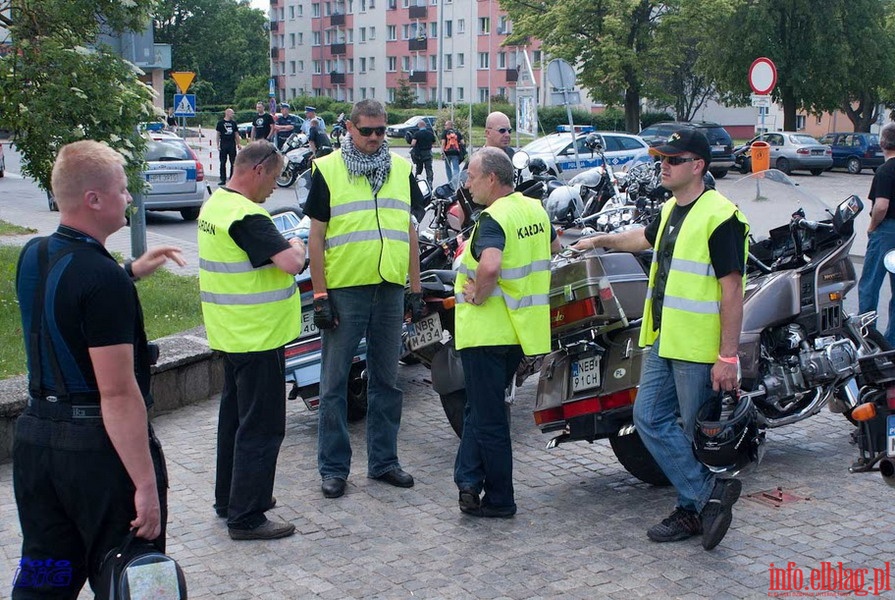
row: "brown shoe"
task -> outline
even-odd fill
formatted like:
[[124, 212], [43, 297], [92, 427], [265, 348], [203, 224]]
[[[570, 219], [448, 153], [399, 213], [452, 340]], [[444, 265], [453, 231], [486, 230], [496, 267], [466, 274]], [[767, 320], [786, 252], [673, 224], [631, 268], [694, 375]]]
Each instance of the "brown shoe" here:
[[239, 529], [229, 528], [229, 534], [232, 540], [266, 540], [282, 538], [293, 535], [295, 531], [295, 526], [291, 523], [266, 520], [262, 525], [252, 529]]

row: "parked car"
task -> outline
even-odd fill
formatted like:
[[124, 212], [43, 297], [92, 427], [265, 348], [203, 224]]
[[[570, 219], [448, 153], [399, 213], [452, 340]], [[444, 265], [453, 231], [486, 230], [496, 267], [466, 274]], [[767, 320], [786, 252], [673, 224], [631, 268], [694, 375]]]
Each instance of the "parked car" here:
[[[521, 149], [529, 154], [530, 159], [538, 158], [544, 160], [550, 173], [567, 181], [578, 174], [598, 166], [602, 166], [602, 159], [585, 145], [585, 140], [593, 128], [586, 127], [574, 137], [579, 159], [577, 163], [570, 133], [561, 131], [534, 140]], [[652, 160], [648, 155], [649, 146], [638, 136], [614, 132], [596, 132], [603, 137], [605, 146], [604, 150], [607, 161], [617, 171], [626, 165], [641, 162], [648, 162]]]
[[144, 176], [149, 185], [143, 196], [144, 206], [147, 211], [179, 211], [184, 220], [196, 220], [206, 196], [206, 186], [204, 182], [204, 167], [193, 149], [180, 138], [153, 134], [147, 143], [145, 158], [147, 165]]
[[833, 165], [832, 151], [830, 147], [819, 142], [810, 135], [799, 132], [771, 132], [757, 136], [735, 150], [735, 160], [742, 173], [751, 172], [752, 164], [750, 152], [751, 144], [758, 140], [766, 141], [770, 146], [770, 168], [775, 168], [786, 174], [794, 170], [808, 170], [814, 175], [819, 175]]
[[0, 144], [0, 177], [4, 177], [5, 173], [5, 158], [4, 153], [3, 146], [4, 145]]
[[664, 143], [672, 133], [686, 127], [698, 128], [706, 136], [711, 146], [712, 156], [709, 170], [715, 178], [721, 178], [725, 176], [730, 168], [733, 168], [735, 163], [733, 153], [734, 146], [731, 136], [720, 124], [709, 122], [694, 121], [690, 122], [663, 122], [654, 124], [642, 130], [639, 135], [649, 146], [656, 146]]
[[820, 142], [831, 146], [833, 159], [833, 167], [845, 167], [849, 173], [858, 174], [865, 168], [877, 169], [885, 161], [882, 149], [879, 144], [879, 136], [876, 134], [860, 132], [835, 132], [827, 134], [820, 138]]
[[386, 130], [386, 136], [394, 138], [404, 138], [407, 133], [415, 133], [418, 128], [417, 125], [422, 120], [426, 122], [429, 127], [434, 129], [436, 118], [435, 116], [413, 116], [401, 124], [388, 126]]

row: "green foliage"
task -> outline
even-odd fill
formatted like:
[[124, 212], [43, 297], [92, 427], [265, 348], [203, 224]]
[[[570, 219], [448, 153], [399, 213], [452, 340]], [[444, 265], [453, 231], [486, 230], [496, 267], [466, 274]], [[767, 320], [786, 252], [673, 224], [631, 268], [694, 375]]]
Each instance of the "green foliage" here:
[[416, 94], [413, 87], [410, 84], [408, 80], [403, 78], [398, 80], [398, 87], [395, 92], [395, 100], [392, 104], [398, 108], [409, 108], [415, 105], [416, 99]]
[[256, 104], [259, 100], [266, 101], [269, 91], [269, 79], [266, 74], [259, 74], [257, 75], [250, 75], [243, 78], [236, 87], [233, 100], [234, 108], [250, 110], [254, 113], [254, 109]]
[[656, 123], [676, 120], [675, 116], [665, 112], [648, 112], [644, 111], [641, 115], [642, 128], [646, 128]]
[[[248, 2], [233, 0], [166, 0], [159, 3], [155, 15], [155, 42], [172, 44], [172, 66], [174, 70], [195, 72], [197, 83], [209, 82], [212, 86], [210, 93], [199, 99], [210, 104], [233, 103], [239, 85], [245, 77], [262, 76], [266, 79], [269, 71], [269, 33], [263, 28], [269, 19], [263, 11], [251, 7]], [[266, 85], [262, 98], [267, 99]]]
[[[147, 336], [150, 340], [190, 329], [202, 324], [201, 307], [199, 299], [198, 278], [194, 276], [186, 277], [173, 274], [163, 268], [137, 284], [138, 291], [143, 309]], [[26, 368], [20, 312], [15, 292], [15, 270], [21, 247], [0, 245], [0, 379], [24, 373]]]
[[49, 190], [52, 166], [59, 148], [66, 143], [82, 139], [104, 141], [125, 156], [132, 191], [142, 190], [142, 153], [145, 141], [138, 132], [138, 123], [158, 118], [152, 104], [153, 91], [138, 79], [139, 71], [103, 46], [96, 45], [101, 20], [116, 27], [137, 27], [151, 6], [151, 0], [133, 0], [130, 7], [107, 0], [44, 0], [40, 2], [12, 1], [14, 19], [8, 22], [13, 42], [11, 51], [0, 59], [0, 129], [12, 130], [16, 137], [16, 144], [23, 156], [22, 172], [35, 179], [42, 188]]

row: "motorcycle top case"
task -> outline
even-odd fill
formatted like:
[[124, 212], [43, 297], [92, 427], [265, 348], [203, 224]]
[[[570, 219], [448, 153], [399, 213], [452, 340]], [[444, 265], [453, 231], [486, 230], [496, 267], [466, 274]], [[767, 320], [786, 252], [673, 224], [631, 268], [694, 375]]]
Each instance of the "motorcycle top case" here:
[[[551, 326], [554, 333], [573, 328], [579, 328], [586, 322], [600, 324], [624, 318], [631, 320], [641, 319], [648, 285], [648, 277], [637, 258], [629, 253], [610, 253], [600, 254], [590, 252], [570, 258], [565, 262], [556, 263], [552, 269], [550, 294]], [[585, 310], [563, 310], [568, 305], [593, 298], [593, 305]]]

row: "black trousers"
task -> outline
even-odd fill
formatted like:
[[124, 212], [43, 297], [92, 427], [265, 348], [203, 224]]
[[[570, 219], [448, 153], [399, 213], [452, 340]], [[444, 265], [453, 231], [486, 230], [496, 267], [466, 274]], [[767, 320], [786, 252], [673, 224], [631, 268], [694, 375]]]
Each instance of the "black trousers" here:
[[230, 174], [232, 178], [233, 166], [237, 153], [235, 144], [231, 146], [225, 145], [221, 145], [219, 152], [219, 165], [220, 181], [224, 182], [228, 180], [226, 167], [228, 159], [230, 164]]
[[428, 154], [428, 159], [424, 158], [414, 159], [415, 169], [415, 175], [419, 176], [423, 171], [425, 169], [427, 181], [432, 184], [434, 177], [431, 153]]
[[271, 350], [246, 353], [224, 353], [224, 382], [219, 411], [215, 505], [216, 509], [227, 509], [229, 527], [236, 529], [251, 529], [265, 523], [264, 511], [268, 510], [273, 490], [278, 453], [285, 435], [285, 368], [284, 347]]
[[[98, 584], [99, 569], [106, 554], [121, 543], [130, 529], [130, 521], [135, 518], [134, 499], [135, 488], [100, 421], [53, 421], [32, 416], [27, 413], [17, 419], [13, 455], [13, 484], [23, 536], [22, 557], [16, 574], [12, 596], [14, 600], [37, 599], [76, 599], [87, 579], [98, 598], [105, 598], [105, 592]], [[162, 533], [153, 543], [164, 552], [167, 514], [167, 474], [160, 444], [150, 429], [150, 450], [155, 468], [161, 509]]]

